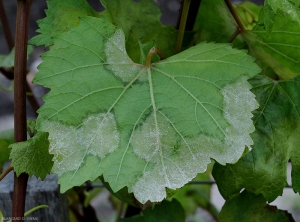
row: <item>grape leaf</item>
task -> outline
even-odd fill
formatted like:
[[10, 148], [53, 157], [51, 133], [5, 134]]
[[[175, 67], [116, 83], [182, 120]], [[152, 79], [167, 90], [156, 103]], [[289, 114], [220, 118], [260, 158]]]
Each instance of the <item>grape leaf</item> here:
[[276, 206], [267, 205], [265, 200], [261, 194], [257, 196], [253, 194], [244, 191], [236, 197], [231, 200], [225, 202], [224, 206], [223, 206], [219, 216], [220, 221], [225, 222], [239, 221], [240, 222], [248, 222], [250, 217], [252, 222], [253, 221], [276, 222], [274, 221], [283, 222], [290, 222], [294, 220], [291, 214], [286, 211], [278, 210]]
[[142, 212], [142, 215], [134, 216], [130, 218], [120, 219], [119, 222], [151, 222], [155, 221], [164, 222], [171, 222], [169, 221], [176, 222], [184, 222], [185, 220], [185, 214], [183, 209], [180, 203], [175, 199], [171, 200], [173, 201], [164, 201], [160, 204], [155, 206], [154, 209], [147, 208], [147, 209]]
[[136, 2], [132, 0], [101, 0], [101, 3], [105, 6], [106, 10], [102, 13], [107, 19], [121, 27], [125, 34], [126, 40], [126, 48], [127, 52], [131, 59], [135, 62], [140, 62], [140, 52], [139, 47], [138, 40], [145, 44], [146, 43], [154, 40], [157, 47], [161, 49], [165, 57], [169, 57], [175, 53], [175, 47], [177, 32], [174, 27], [170, 26], [163, 25], [160, 21], [161, 14], [162, 14], [155, 1], [143, 0]]
[[300, 192], [300, 169], [299, 158], [300, 154], [299, 150], [300, 138], [299, 140], [300, 126], [300, 99], [299, 94], [300, 80], [299, 76], [293, 79], [284, 81], [275, 81], [263, 76], [258, 76], [251, 80], [253, 87], [252, 91], [255, 95], [261, 107], [254, 112], [254, 120], [256, 131], [251, 135], [254, 142], [252, 151], [242, 158], [236, 164], [223, 166], [214, 164], [213, 175], [218, 185], [220, 192], [225, 199], [229, 199], [236, 194], [243, 188], [256, 194], [261, 193], [268, 201], [272, 201], [282, 194], [283, 188], [287, 184], [286, 180], [287, 164], [290, 159], [292, 163], [292, 185], [295, 192]]
[[26, 172], [30, 176], [34, 175], [41, 178], [42, 180], [45, 179], [46, 175], [50, 173], [53, 165], [52, 159], [53, 155], [49, 154], [48, 150], [49, 148], [48, 133], [42, 132], [38, 132], [35, 136], [26, 141], [12, 144], [8, 147], [11, 148], [10, 158], [12, 161], [12, 165], [18, 177], [21, 173]]
[[212, 157], [222, 164], [237, 162], [246, 147], [253, 144], [249, 135], [254, 129], [251, 119], [251, 113], [257, 106], [254, 96], [250, 91], [251, 86], [246, 80], [261, 71], [253, 62], [254, 59], [244, 52], [233, 49], [227, 44], [202, 43], [181, 53], [149, 66], [133, 63], [126, 53], [124, 33], [103, 18], [83, 17], [79, 27], [71, 29], [55, 38], [53, 47], [41, 57], [45, 60], [39, 67], [39, 72], [33, 81], [52, 89], [44, 98], [45, 103], [40, 110], [37, 122], [38, 130], [49, 132], [50, 153], [54, 154], [53, 172], [58, 174], [62, 192], [74, 186], [80, 185], [87, 180], [93, 180], [102, 173], [114, 192], [126, 186], [142, 204], [148, 201], [160, 201], [166, 197], [165, 187], [175, 189], [181, 187], [200, 172], [204, 172]]
[[46, 18], [37, 21], [39, 28], [36, 32], [42, 33], [29, 40], [29, 44], [36, 46], [46, 45], [44, 46], [47, 47], [53, 44], [52, 37], [60, 33], [68, 30], [69, 28], [77, 26], [79, 23], [79, 18], [83, 16], [94, 16], [96, 17], [100, 15], [88, 4], [86, 0], [49, 0], [47, 2], [48, 8], [45, 12], [47, 16]]
[[[300, 61], [299, 57], [300, 39], [300, 17], [299, 13], [297, 13], [299, 21], [293, 21], [293, 17], [289, 14], [279, 9], [274, 17], [274, 21], [273, 26], [271, 31], [267, 31], [264, 26], [258, 25], [254, 28], [252, 32], [245, 32], [243, 35], [249, 47], [251, 54], [272, 68], [275, 73], [282, 79], [288, 79], [296, 76], [300, 71]], [[297, 12], [299, 11], [297, 8]]]

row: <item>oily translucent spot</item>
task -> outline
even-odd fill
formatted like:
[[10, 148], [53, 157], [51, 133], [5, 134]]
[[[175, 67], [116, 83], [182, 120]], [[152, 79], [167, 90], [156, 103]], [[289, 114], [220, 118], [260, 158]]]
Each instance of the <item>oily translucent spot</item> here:
[[107, 68], [111, 70], [114, 74], [116, 76], [120, 78], [124, 82], [130, 82], [139, 72], [141, 68], [134, 63], [133, 62], [129, 57], [127, 54], [125, 47], [125, 37], [123, 31], [120, 29], [118, 29], [111, 38], [108, 39], [105, 45], [105, 51], [107, 59]]
[[85, 156], [92, 155], [99, 157], [99, 161], [107, 155], [117, 149], [119, 142], [119, 132], [117, 131], [116, 122], [113, 114], [108, 113], [106, 114], [98, 114], [92, 115], [85, 119], [80, 127], [66, 126], [57, 122], [45, 121], [42, 123], [41, 130], [49, 132], [49, 138], [50, 144], [49, 153], [54, 155], [53, 162], [54, 160], [53, 172], [59, 175], [71, 171], [76, 170], [82, 166]]

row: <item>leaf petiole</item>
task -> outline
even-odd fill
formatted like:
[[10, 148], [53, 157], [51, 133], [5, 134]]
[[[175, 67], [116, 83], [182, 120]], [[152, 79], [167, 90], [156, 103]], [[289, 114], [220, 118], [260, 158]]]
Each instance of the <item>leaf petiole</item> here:
[[165, 58], [160, 49], [156, 47], [152, 47], [154, 48], [151, 48], [147, 55], [145, 63], [146, 67], [149, 67], [151, 63], [152, 56], [155, 54], [157, 54], [160, 58], [162, 60]]

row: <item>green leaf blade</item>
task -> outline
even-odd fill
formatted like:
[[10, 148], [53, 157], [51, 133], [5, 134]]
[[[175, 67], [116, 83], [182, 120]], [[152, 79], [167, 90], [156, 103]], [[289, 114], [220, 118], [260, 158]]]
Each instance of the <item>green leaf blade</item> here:
[[8, 147], [11, 148], [10, 158], [12, 161], [12, 165], [14, 168], [15, 173], [16, 171], [17, 176], [24, 172], [31, 176], [35, 175], [36, 177], [40, 177], [42, 180], [45, 179], [46, 175], [50, 173], [53, 165], [52, 159], [53, 155], [49, 154], [49, 148], [48, 133], [41, 132], [37, 132], [37, 134], [32, 138], [26, 141], [12, 144]]

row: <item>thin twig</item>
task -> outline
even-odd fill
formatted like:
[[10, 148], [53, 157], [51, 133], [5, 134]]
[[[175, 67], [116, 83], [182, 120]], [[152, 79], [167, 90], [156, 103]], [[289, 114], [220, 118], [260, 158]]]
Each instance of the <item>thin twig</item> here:
[[5, 37], [10, 51], [11, 51], [14, 46], [14, 42], [10, 27], [9, 28], [9, 24], [2, 0], [0, 0], [0, 18], [3, 28]]
[[13, 70], [12, 68], [7, 69], [0, 67], [0, 71], [7, 79], [12, 80], [14, 79]]
[[2, 174], [0, 174], [0, 181], [4, 178], [5, 178], [6, 175], [14, 169], [11, 165], [9, 166], [4, 170]]
[[239, 28], [237, 28], [237, 29], [230, 38], [227, 42], [230, 43], [232, 43], [235, 39], [241, 32]]
[[237, 24], [239, 29], [240, 29], [240, 33], [246, 32], [245, 31], [245, 29], [241, 21], [232, 5], [231, 1], [229, 0], [225, 0], [225, 2], [230, 12], [235, 20]]

